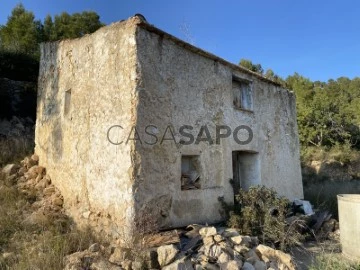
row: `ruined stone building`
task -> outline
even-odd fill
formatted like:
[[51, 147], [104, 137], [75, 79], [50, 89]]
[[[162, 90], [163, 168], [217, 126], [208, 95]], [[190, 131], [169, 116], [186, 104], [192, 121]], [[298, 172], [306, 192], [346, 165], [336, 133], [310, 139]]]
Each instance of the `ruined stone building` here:
[[66, 209], [77, 222], [91, 225], [119, 235], [133, 227], [134, 220], [151, 220], [163, 228], [177, 227], [193, 223], [217, 222], [222, 218], [219, 197], [230, 203], [234, 201], [234, 191], [229, 179], [233, 179], [235, 188], [247, 188], [259, 184], [274, 188], [278, 193], [291, 199], [303, 197], [303, 191], [300, 167], [298, 135], [294, 94], [258, 74], [249, 71], [193, 46], [152, 26], [137, 16], [102, 28], [92, 34], [78, 39], [42, 44], [39, 83], [36, 130], [36, 152], [54, 183], [62, 192]]

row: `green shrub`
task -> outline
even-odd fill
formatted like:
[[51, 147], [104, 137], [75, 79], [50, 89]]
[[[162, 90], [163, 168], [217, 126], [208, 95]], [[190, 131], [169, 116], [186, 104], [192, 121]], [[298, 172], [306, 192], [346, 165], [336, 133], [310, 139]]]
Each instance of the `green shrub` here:
[[359, 158], [359, 152], [353, 149], [349, 141], [346, 141], [346, 142], [342, 144], [337, 143], [329, 151], [327, 159], [332, 160], [334, 160], [340, 162], [344, 164], [348, 164], [353, 161]]
[[324, 147], [307, 147], [303, 146], [300, 150], [300, 155], [302, 166], [307, 165], [311, 163], [311, 161], [315, 161], [313, 160], [320, 161], [325, 160], [326, 156], [327, 149]]
[[228, 212], [228, 218], [227, 225], [233, 228], [237, 228], [241, 234], [257, 236], [262, 243], [284, 250], [295, 244], [299, 244], [303, 237], [299, 232], [299, 226], [303, 225], [302, 220], [294, 220], [290, 225], [286, 221], [286, 217], [290, 209], [290, 201], [283, 197], [279, 197], [275, 191], [264, 186], [256, 186], [250, 188], [249, 191], [240, 190], [238, 194], [235, 196], [236, 202], [234, 207], [225, 206], [225, 208]]
[[345, 141], [345, 142], [341, 144], [336, 142], [335, 145], [331, 147], [302, 147], [300, 152], [301, 158], [301, 162], [303, 166], [309, 165], [313, 161], [319, 161], [334, 160], [340, 162], [344, 164], [348, 164], [360, 158], [360, 154], [358, 150], [354, 149], [349, 141]]

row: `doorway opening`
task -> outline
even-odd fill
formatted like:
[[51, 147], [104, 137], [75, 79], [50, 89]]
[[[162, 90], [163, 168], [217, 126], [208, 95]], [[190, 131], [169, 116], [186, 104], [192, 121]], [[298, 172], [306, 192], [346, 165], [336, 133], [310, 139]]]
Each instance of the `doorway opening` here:
[[233, 175], [233, 179], [234, 193], [237, 194], [240, 189], [247, 190], [252, 186], [261, 185], [260, 164], [259, 154], [255, 152], [243, 151], [232, 151]]

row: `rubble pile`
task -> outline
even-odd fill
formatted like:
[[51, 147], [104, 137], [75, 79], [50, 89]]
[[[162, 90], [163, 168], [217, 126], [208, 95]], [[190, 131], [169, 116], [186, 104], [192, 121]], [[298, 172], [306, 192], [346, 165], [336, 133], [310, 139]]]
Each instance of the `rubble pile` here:
[[24, 222], [36, 225], [44, 225], [51, 222], [60, 223], [64, 221], [67, 218], [62, 207], [63, 205], [63, 198], [59, 191], [51, 182], [51, 178], [46, 173], [46, 169], [38, 164], [39, 157], [35, 154], [30, 157], [27, 157], [19, 163], [21, 165], [13, 164], [7, 164], [2, 170], [3, 177], [7, 185], [16, 185], [16, 188], [27, 198], [31, 205], [24, 210]]
[[[178, 232], [178, 237], [174, 239], [173, 244], [162, 245], [155, 247], [148, 247], [145, 242], [143, 249], [134, 252], [133, 249], [116, 246], [109, 248], [105, 248], [100, 245], [95, 248], [92, 245], [88, 250], [71, 254], [65, 258], [66, 265], [65, 270], [83, 269], [80, 267], [90, 267], [90, 269], [161, 269], [169, 270], [178, 269], [185, 269], [189, 270], [194, 269], [226, 269], [263, 270], [268, 269], [275, 270], [296, 269], [291, 256], [281, 251], [259, 244], [258, 237], [242, 236], [234, 229], [196, 225], [189, 226], [190, 231]], [[110, 252], [110, 256], [107, 262], [102, 255]], [[102, 265], [107, 268], [99, 268], [99, 265]], [[84, 266], [84, 262], [89, 263]], [[159, 243], [162, 241], [154, 241]]]

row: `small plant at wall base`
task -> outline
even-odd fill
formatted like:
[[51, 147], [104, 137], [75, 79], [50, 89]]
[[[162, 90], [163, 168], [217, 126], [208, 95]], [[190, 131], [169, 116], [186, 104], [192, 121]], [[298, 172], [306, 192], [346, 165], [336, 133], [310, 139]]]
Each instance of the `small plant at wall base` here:
[[279, 197], [275, 191], [264, 186], [254, 186], [247, 191], [240, 189], [239, 193], [235, 196], [235, 204], [233, 207], [226, 205], [224, 201], [221, 200], [228, 217], [227, 220], [227, 225], [231, 227], [239, 230], [241, 234], [257, 236], [262, 243], [285, 250], [294, 245], [299, 244], [305, 237], [298, 231], [303, 225], [302, 220], [294, 220], [289, 225], [286, 221], [287, 214], [290, 212], [290, 201], [284, 197]]

